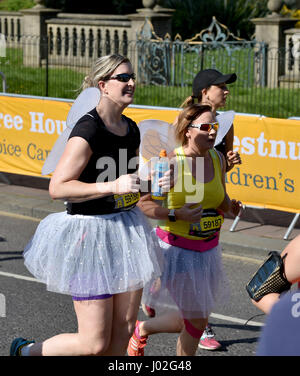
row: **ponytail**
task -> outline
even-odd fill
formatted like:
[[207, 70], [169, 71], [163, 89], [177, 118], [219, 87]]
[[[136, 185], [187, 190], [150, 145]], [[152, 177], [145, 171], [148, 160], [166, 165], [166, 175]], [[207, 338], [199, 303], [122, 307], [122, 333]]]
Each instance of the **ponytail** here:
[[92, 78], [91, 80], [90, 76], [85, 76], [84, 80], [81, 87], [81, 90], [83, 90], [87, 88], [95, 86], [93, 84]]
[[195, 103], [195, 99], [197, 100], [196, 103], [201, 103], [202, 99], [202, 93], [200, 93], [198, 97], [196, 97], [193, 95], [190, 96], [186, 98], [182, 104], [181, 103], [180, 107], [183, 108], [187, 107]]
[[191, 96], [187, 97], [184, 101], [180, 106], [182, 108], [184, 108], [190, 105], [194, 104], [194, 98], [191, 94]]

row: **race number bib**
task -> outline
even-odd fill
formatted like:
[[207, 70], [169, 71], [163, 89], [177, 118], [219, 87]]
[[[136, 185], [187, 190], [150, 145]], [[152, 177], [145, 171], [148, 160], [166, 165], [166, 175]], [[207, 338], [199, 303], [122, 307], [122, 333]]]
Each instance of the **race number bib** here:
[[138, 202], [140, 198], [140, 193], [130, 193], [126, 194], [120, 195], [115, 194], [114, 196], [115, 204], [115, 209], [128, 210]]
[[207, 238], [212, 236], [218, 231], [219, 231], [224, 220], [222, 215], [217, 212], [216, 210], [212, 209], [204, 209], [202, 215], [200, 222], [198, 222], [190, 224], [189, 232], [189, 236], [190, 235], [203, 238]]

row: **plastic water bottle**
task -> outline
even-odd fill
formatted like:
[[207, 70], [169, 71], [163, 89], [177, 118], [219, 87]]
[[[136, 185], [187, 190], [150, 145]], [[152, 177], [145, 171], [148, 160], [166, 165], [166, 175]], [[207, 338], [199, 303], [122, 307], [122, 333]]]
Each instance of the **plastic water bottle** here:
[[167, 154], [165, 149], [162, 149], [159, 155], [159, 158], [153, 158], [154, 168], [154, 173], [152, 178], [151, 193], [152, 198], [156, 200], [164, 200], [166, 197], [166, 193], [162, 193], [162, 189], [163, 188], [158, 185], [158, 180], [162, 177], [163, 177], [164, 173], [169, 170], [169, 159], [167, 158]]

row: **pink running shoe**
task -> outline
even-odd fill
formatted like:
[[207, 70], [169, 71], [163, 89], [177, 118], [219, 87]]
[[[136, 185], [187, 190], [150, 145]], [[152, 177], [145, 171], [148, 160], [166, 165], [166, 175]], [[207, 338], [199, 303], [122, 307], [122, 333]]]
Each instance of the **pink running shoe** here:
[[142, 305], [142, 309], [145, 315], [149, 317], [155, 317], [155, 313], [156, 314], [154, 309], [147, 305], [143, 304]]
[[210, 350], [216, 350], [221, 348], [222, 346], [219, 342], [215, 340], [215, 334], [209, 324], [208, 323], [202, 335], [198, 346], [203, 349]]

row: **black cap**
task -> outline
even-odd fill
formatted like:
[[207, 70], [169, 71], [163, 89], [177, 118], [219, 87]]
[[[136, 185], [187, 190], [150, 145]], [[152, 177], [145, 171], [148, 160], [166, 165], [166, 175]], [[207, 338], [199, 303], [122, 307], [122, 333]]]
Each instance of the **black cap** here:
[[222, 83], [229, 84], [235, 82], [237, 78], [237, 76], [235, 73], [222, 75], [222, 73], [214, 69], [206, 69], [201, 71], [194, 77], [192, 88], [193, 86], [193, 96], [195, 97], [199, 97], [200, 93], [201, 93], [202, 89], [210, 87], [211, 85], [215, 85], [222, 84]]

